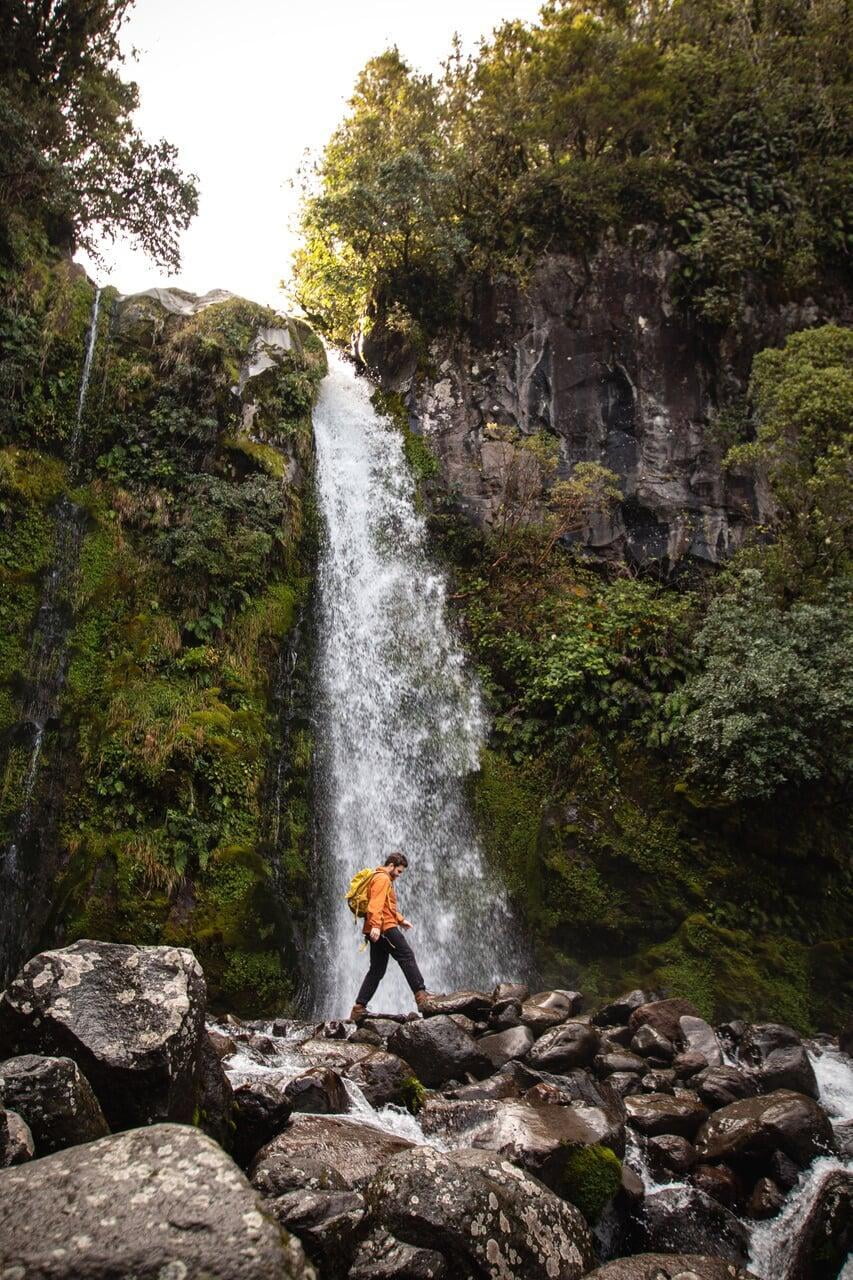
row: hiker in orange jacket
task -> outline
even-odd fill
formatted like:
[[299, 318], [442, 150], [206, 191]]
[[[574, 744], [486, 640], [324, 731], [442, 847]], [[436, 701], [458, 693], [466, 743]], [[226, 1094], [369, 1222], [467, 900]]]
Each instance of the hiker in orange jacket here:
[[385, 974], [389, 957], [393, 956], [400, 966], [413, 993], [419, 1009], [432, 997], [425, 989], [425, 984], [413, 952], [402, 931], [412, 929], [412, 924], [398, 910], [395, 888], [395, 882], [408, 866], [408, 860], [402, 852], [392, 852], [386, 859], [384, 865], [376, 870], [370, 882], [367, 912], [365, 917], [364, 932], [370, 943], [370, 965], [350, 1015], [351, 1020], [359, 1022], [366, 1016], [368, 1004]]

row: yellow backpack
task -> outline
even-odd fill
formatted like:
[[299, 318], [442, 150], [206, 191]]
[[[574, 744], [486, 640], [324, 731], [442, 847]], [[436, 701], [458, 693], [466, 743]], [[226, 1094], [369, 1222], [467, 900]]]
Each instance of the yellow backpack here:
[[345, 895], [348, 906], [356, 918], [364, 918], [367, 914], [369, 899], [370, 882], [376, 873], [376, 868], [363, 868], [353, 876], [348, 889]]

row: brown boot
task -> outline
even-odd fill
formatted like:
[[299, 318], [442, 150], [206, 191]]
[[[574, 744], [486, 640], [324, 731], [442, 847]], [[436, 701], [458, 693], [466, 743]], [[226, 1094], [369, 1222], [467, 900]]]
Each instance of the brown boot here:
[[431, 993], [424, 989], [414, 993], [414, 996], [417, 1007], [420, 1012], [424, 1012], [428, 1008], [431, 1001], [440, 998], [436, 993]]
[[357, 1003], [355, 1003], [351, 1011], [348, 1020], [356, 1023], [360, 1023], [364, 1019], [368, 1012], [367, 1006]]

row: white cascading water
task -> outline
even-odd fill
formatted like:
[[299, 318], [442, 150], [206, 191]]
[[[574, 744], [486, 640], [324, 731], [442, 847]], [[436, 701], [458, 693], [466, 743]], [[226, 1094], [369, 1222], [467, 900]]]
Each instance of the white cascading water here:
[[[481, 987], [518, 976], [524, 966], [507, 904], [494, 875], [487, 872], [465, 802], [464, 778], [477, 768], [486, 725], [478, 690], [446, 619], [446, 583], [427, 556], [425, 523], [416, 510], [414, 490], [399, 431], [372, 408], [370, 384], [334, 355], [314, 412], [318, 500], [325, 531], [319, 574], [318, 679], [319, 726], [318, 767], [321, 912], [314, 948], [314, 1010], [326, 1018], [347, 1014], [369, 963], [358, 930], [343, 898], [350, 878], [361, 867], [379, 865], [391, 850], [404, 850], [411, 864], [398, 883], [399, 906], [415, 925], [409, 937], [430, 990]], [[394, 960], [371, 1008], [396, 1013], [413, 1009], [412, 997]]]

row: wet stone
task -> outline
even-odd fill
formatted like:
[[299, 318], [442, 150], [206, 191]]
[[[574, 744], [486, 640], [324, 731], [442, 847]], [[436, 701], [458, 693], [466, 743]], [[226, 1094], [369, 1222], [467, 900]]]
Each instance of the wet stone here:
[[68, 1058], [53, 1058], [36, 1055], [23, 1055], [0, 1063], [0, 1101], [20, 1115], [29, 1127], [39, 1156], [81, 1143], [92, 1141], [109, 1133], [109, 1129], [98, 1102], [89, 1084], [75, 1062]]

